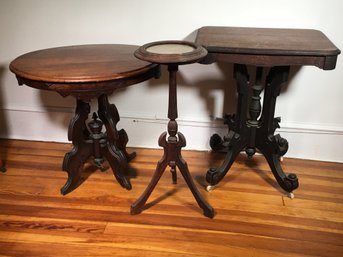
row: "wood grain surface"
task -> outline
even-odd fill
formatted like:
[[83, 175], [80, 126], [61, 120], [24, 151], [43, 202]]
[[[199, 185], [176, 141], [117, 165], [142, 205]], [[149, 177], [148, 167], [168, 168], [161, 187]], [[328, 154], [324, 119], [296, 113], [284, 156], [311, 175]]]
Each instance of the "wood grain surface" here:
[[137, 151], [137, 156], [130, 164], [129, 176], [134, 189], [127, 191], [116, 182], [110, 169], [102, 172], [93, 168], [90, 161], [85, 165], [84, 182], [73, 192], [65, 196], [60, 195], [59, 190], [67, 178], [67, 174], [60, 170], [64, 153], [72, 148], [70, 144], [7, 140], [0, 140], [1, 157], [6, 161], [7, 172], [0, 174], [0, 256], [255, 256], [317, 256], [338, 257], [343, 255], [343, 164], [289, 159], [284, 160], [283, 165], [286, 172], [294, 172], [299, 176], [300, 186], [295, 192], [295, 199], [288, 198], [274, 180], [265, 160], [260, 155], [249, 161], [244, 155], [239, 156], [228, 174], [213, 192], [207, 193], [204, 189], [205, 183], [204, 176], [208, 167], [219, 164], [224, 155], [205, 152], [183, 151], [183, 155], [199, 190], [216, 210], [216, 215], [213, 219], [205, 218], [180, 174], [177, 185], [172, 184], [170, 172], [165, 172], [149, 200], [147, 209], [138, 215], [130, 216], [130, 204], [141, 194], [149, 182], [162, 151], [145, 149], [129, 149]]
[[69, 83], [96, 82], [107, 81], [136, 76], [146, 72], [154, 66], [153, 64], [139, 60], [134, 57], [134, 51], [140, 46], [130, 45], [108, 44], [100, 44], [96, 45], [80, 45], [60, 47], [45, 49], [27, 53], [18, 57], [10, 63], [10, 68], [13, 73], [22, 78], [53, 83]]
[[205, 47], [209, 53], [202, 63], [211, 63], [215, 61], [221, 61], [259, 66], [278, 66], [301, 65], [313, 65], [325, 70], [330, 70], [335, 69], [337, 58], [341, 51], [320, 31], [308, 29], [290, 29], [268, 28], [221, 27], [206, 26], [208, 27], [203, 27], [198, 30], [195, 42]]
[[226, 52], [245, 54], [288, 55], [310, 55], [323, 56], [338, 55], [340, 51], [321, 31], [309, 29], [291, 29], [269, 28], [255, 28], [233, 27], [213, 27], [209, 26], [200, 28], [197, 37], [196, 41], [210, 50], [218, 48]]

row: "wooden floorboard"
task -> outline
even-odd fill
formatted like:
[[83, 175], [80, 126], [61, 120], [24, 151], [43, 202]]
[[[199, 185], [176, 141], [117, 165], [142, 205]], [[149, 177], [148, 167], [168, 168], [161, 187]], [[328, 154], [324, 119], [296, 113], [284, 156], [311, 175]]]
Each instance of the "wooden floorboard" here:
[[275, 181], [264, 158], [256, 155], [251, 161], [242, 154], [234, 163], [230, 171], [213, 192], [204, 191], [206, 184], [204, 177], [208, 167], [220, 165], [224, 155], [207, 152], [183, 151], [183, 157], [187, 162], [192, 176], [199, 190], [216, 211], [214, 219], [205, 218], [180, 174], [177, 185], [172, 184], [170, 171], [166, 171], [148, 201], [148, 208], [138, 215], [130, 216], [130, 206], [141, 194], [149, 182], [154, 171], [156, 163], [162, 155], [162, 150], [142, 149], [128, 149], [137, 152], [137, 157], [129, 164], [129, 177], [134, 189], [130, 191], [123, 189], [115, 180], [110, 168], [103, 172], [94, 168], [89, 161], [84, 167], [84, 181], [77, 189], [65, 196], [60, 195], [60, 189], [66, 181], [67, 175], [61, 168], [64, 154], [71, 149], [71, 144], [9, 140], [0, 140], [1, 155], [5, 162], [7, 171], [0, 174], [0, 256], [178, 256], [274, 256], [311, 256], [338, 257], [343, 256], [343, 164], [292, 159], [284, 158], [283, 167], [286, 172], [296, 172], [300, 181], [300, 187], [295, 192], [295, 198], [291, 199], [281, 190]]

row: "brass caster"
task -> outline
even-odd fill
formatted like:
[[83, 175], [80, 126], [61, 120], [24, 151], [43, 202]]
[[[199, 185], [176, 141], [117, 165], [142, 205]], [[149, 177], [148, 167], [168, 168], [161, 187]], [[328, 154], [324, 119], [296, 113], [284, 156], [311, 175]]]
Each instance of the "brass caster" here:
[[292, 192], [290, 192], [289, 191], [288, 196], [290, 199], [294, 199], [295, 197], [294, 193]]
[[215, 187], [214, 185], [209, 185], [206, 187], [206, 191], [209, 192], [213, 191]]

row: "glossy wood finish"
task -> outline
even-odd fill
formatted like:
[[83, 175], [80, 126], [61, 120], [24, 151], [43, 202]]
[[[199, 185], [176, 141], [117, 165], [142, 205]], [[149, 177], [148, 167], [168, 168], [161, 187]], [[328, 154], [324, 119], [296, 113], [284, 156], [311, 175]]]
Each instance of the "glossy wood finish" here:
[[[183, 134], [178, 131], [178, 125], [176, 119], [178, 118], [177, 101], [177, 79], [178, 65], [193, 63], [198, 61], [205, 57], [207, 52], [204, 48], [193, 43], [185, 41], [157, 41], [142, 46], [135, 52], [135, 56], [140, 59], [168, 65], [169, 79], [169, 87], [168, 116], [169, 120], [167, 130], [169, 132], [163, 132], [158, 140], [159, 146], [163, 147], [164, 151], [163, 157], [159, 160], [154, 174], [148, 186], [142, 194], [131, 206], [131, 214], [137, 214], [141, 212], [146, 208], [145, 204], [155, 188], [168, 165], [171, 170], [173, 183], [177, 184], [176, 166], [181, 173], [198, 204], [203, 210], [204, 215], [210, 218], [214, 218], [214, 210], [206, 201], [200, 193], [192, 179], [186, 162], [181, 155], [181, 148], [186, 146], [186, 140]], [[157, 52], [149, 51], [149, 49], [157, 49], [152, 47], [160, 47]], [[160, 52], [161, 48], [164, 51]]]
[[[210, 138], [210, 144], [213, 150], [227, 152], [224, 161], [218, 168], [211, 168], [207, 171], [206, 179], [209, 184], [209, 190], [223, 179], [231, 167], [238, 154], [244, 149], [250, 158], [259, 150], [265, 157], [276, 180], [283, 189], [293, 197], [293, 190], [297, 189], [299, 185], [298, 177], [293, 173], [285, 174], [280, 163], [280, 159], [288, 151], [288, 142], [278, 134], [274, 135], [275, 130], [279, 127], [280, 117], [274, 117], [277, 98], [280, 94], [282, 85], [287, 81], [291, 65], [314, 65], [325, 70], [334, 69], [336, 64], [337, 56], [340, 52], [322, 32], [314, 30], [289, 29], [246, 28], [224, 27], [203, 27], [198, 30], [196, 42], [206, 47], [209, 53], [203, 63], [211, 63], [217, 61], [222, 61], [234, 63], [234, 77], [237, 83], [238, 100], [235, 115], [225, 115], [224, 123], [228, 125], [228, 134], [222, 138], [216, 133]], [[247, 65], [256, 65], [255, 79], [249, 76]], [[264, 99], [262, 105], [260, 95], [264, 88]]]
[[55, 91], [59, 93], [63, 96], [71, 95], [78, 99], [86, 102], [93, 98], [96, 98], [105, 93], [110, 94], [117, 88], [129, 86], [143, 81], [158, 75], [158, 69], [157, 65], [139, 60], [133, 56], [134, 51], [139, 47], [132, 45], [123, 45], [110, 44], [106, 45], [85, 45], [61, 47], [46, 49], [28, 53], [18, 57], [10, 63], [10, 70], [16, 74], [19, 84], [24, 84], [35, 88]]
[[[125, 129], [118, 131], [116, 126], [120, 118], [115, 105], [108, 102], [108, 95], [117, 89], [135, 84], [159, 75], [159, 66], [139, 60], [132, 55], [138, 47], [130, 45], [112, 45], [85, 45], [61, 47], [41, 50], [24, 54], [11, 62], [10, 68], [16, 75], [20, 85], [25, 84], [31, 87], [59, 92], [62, 96], [71, 95], [76, 98], [76, 109], [74, 118], [70, 122], [68, 133], [68, 139], [73, 142], [74, 148], [64, 156], [63, 170], [68, 172], [68, 180], [61, 189], [61, 194], [67, 194], [76, 188], [81, 182], [81, 167], [88, 158], [93, 157], [95, 166], [102, 169], [102, 162], [107, 159], [118, 182], [126, 189], [131, 190], [131, 185], [124, 175], [128, 162], [134, 157], [134, 153], [129, 155], [126, 150], [128, 139]], [[90, 99], [98, 100], [98, 110], [93, 115], [93, 120], [86, 125], [90, 111]], [[103, 124], [106, 129], [106, 133], [102, 132]]]
[[225, 61], [233, 63], [261, 66], [307, 65], [313, 65], [326, 70], [330, 70], [335, 68], [337, 57], [341, 52], [321, 31], [306, 29], [282, 29], [260, 28], [221, 27], [213, 27], [209, 26], [200, 28], [197, 34], [196, 42], [204, 46], [210, 54], [207, 57], [207, 62], [220, 61]]
[[200, 191], [217, 211], [215, 219], [208, 219], [203, 216], [185, 182], [181, 179], [177, 185], [170, 183], [171, 176], [168, 172], [160, 180], [147, 205], [155, 207], [145, 210], [142, 214], [133, 216], [129, 214], [130, 205], [141, 193], [149, 182], [156, 165], [163, 151], [148, 149], [128, 149], [137, 152], [137, 156], [130, 164], [131, 175], [137, 174], [131, 180], [134, 188], [128, 193], [124, 193], [119, 184], [113, 184], [113, 176], [110, 170], [103, 172], [97, 171], [87, 162], [85, 166], [87, 171], [84, 175], [83, 185], [71, 195], [61, 196], [58, 192], [60, 185], [66, 178], [66, 174], [60, 171], [60, 161], [66, 151], [70, 150], [72, 146], [67, 144], [40, 142], [0, 140], [0, 149], [6, 153], [8, 173], [0, 173], [0, 256], [173, 256], [201, 256], [308, 257], [316, 256], [329, 257], [337, 257], [343, 255], [343, 164], [300, 160], [284, 158], [284, 166], [290, 170], [299, 169], [298, 175], [303, 183], [297, 192], [297, 197], [293, 200], [278, 194], [278, 186], [270, 173], [267, 162], [260, 155], [249, 161], [241, 154], [232, 167], [232, 175], [224, 178], [218, 189], [206, 194], [204, 190], [203, 170], [210, 166], [220, 164], [223, 154], [194, 151], [183, 151], [183, 155], [187, 160], [191, 174]]

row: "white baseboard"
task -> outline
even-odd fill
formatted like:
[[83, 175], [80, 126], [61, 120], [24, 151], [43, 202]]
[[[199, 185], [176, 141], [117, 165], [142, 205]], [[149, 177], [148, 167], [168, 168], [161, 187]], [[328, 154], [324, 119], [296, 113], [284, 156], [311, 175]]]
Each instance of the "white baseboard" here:
[[[0, 112], [3, 119], [1, 126], [0, 133], [1, 138], [45, 141], [68, 142], [67, 135], [68, 123], [74, 114], [74, 110], [67, 108], [37, 110], [2, 109]], [[285, 157], [338, 162], [343, 162], [343, 153], [342, 149], [343, 141], [343, 128], [313, 124], [289, 123], [281, 123], [281, 128], [276, 131], [289, 141], [289, 149]], [[121, 112], [121, 120], [118, 124], [118, 129], [124, 128], [128, 134], [129, 138], [128, 146], [136, 147], [159, 148], [157, 141], [160, 134], [165, 131], [168, 120], [157, 118], [151, 115], [126, 113]], [[222, 135], [226, 134], [227, 128], [222, 123], [222, 121], [212, 121], [208, 120], [200, 121], [193, 121], [187, 118], [178, 118], [179, 130], [185, 135], [187, 142], [185, 149], [192, 150], [210, 150], [209, 143], [210, 136], [215, 133]]]

